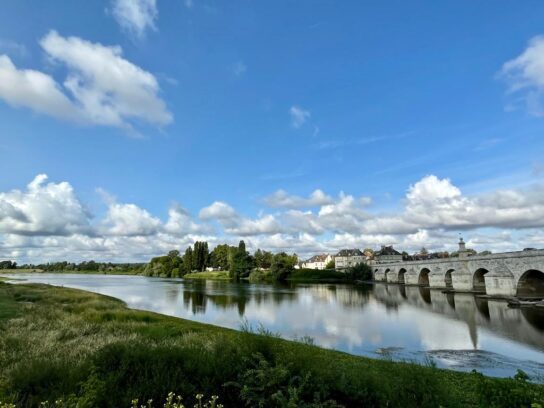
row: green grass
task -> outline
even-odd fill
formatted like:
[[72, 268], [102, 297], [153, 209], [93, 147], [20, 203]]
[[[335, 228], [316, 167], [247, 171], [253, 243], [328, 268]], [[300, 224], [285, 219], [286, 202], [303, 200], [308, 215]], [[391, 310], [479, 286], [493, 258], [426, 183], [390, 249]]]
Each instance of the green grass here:
[[311, 282], [334, 283], [346, 283], [349, 281], [349, 277], [347, 274], [333, 270], [326, 270], [304, 269], [297, 269], [289, 276], [288, 281], [299, 282]]
[[0, 284], [0, 401], [17, 403], [20, 407], [36, 407], [40, 401], [62, 399], [69, 402], [65, 407], [129, 407], [132, 399], [163, 401], [170, 391], [186, 396], [186, 406], [193, 406], [195, 394], [217, 395], [225, 407], [439, 407], [529, 407], [531, 403], [544, 401], [544, 387], [526, 382], [522, 379], [492, 379], [476, 374], [467, 374], [410, 364], [364, 358], [296, 342], [287, 341], [271, 336], [231, 330], [143, 311], [130, 310], [119, 300], [78, 290], [34, 284]]
[[187, 274], [182, 277], [185, 279], [200, 279], [223, 280], [228, 280], [230, 279], [228, 271], [206, 271], [202, 272], [195, 272]]

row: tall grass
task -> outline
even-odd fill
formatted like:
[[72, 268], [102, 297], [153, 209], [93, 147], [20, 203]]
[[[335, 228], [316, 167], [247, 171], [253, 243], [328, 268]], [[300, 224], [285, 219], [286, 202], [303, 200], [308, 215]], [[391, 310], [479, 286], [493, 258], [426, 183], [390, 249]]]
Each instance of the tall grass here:
[[[43, 401], [64, 400], [67, 406], [90, 407], [130, 407], [133, 399], [160, 401], [170, 392], [187, 396], [216, 395], [225, 407], [471, 407], [484, 406], [503, 407], [526, 406], [544, 400], [544, 388], [521, 379], [494, 379], [475, 374], [465, 374], [410, 364], [368, 359], [319, 348], [311, 345], [283, 340], [264, 329], [245, 327], [245, 331], [235, 331], [146, 312], [130, 310], [119, 300], [76, 290], [38, 285], [0, 283], [0, 306], [9, 312], [0, 315], [0, 401], [15, 403], [20, 407], [36, 407]], [[200, 401], [195, 397], [184, 400], [185, 406], [193, 406]]]

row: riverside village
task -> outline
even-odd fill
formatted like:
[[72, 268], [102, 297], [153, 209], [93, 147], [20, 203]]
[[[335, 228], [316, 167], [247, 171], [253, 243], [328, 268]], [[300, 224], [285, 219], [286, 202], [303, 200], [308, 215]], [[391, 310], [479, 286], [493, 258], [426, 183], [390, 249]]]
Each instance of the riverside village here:
[[521, 251], [494, 253], [487, 251], [478, 254], [473, 250], [467, 248], [463, 238], [459, 238], [458, 251], [452, 254], [442, 253], [428, 253], [424, 248], [419, 254], [411, 255], [397, 251], [391, 246], [383, 246], [377, 251], [353, 249], [343, 249], [335, 255], [323, 254], [314, 256], [295, 267], [321, 270], [333, 265], [338, 271], [344, 271], [358, 264], [365, 263], [372, 268], [374, 281], [410, 285], [417, 285], [456, 291], [481, 293], [489, 296], [521, 299], [529, 302], [544, 299], [544, 249], [527, 248]]

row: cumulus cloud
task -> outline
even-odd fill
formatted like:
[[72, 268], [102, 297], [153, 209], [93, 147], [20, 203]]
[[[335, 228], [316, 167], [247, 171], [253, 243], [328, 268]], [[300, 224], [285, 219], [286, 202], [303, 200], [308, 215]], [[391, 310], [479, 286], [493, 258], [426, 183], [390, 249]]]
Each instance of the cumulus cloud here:
[[157, 218], [152, 216], [149, 212], [133, 204], [125, 204], [113, 203], [109, 206], [107, 214], [103, 222], [103, 233], [107, 235], [134, 236], [142, 236], [153, 235], [157, 233], [161, 225], [161, 221]]
[[63, 236], [88, 231], [89, 227], [90, 214], [77, 198], [71, 185], [65, 182], [57, 183], [46, 183], [47, 176], [42, 174], [35, 177], [33, 181], [29, 183], [25, 191], [15, 190], [0, 193], [0, 233], [24, 235], [58, 235]]
[[310, 111], [304, 109], [298, 106], [292, 106], [289, 111], [291, 118], [291, 122], [292, 126], [296, 128], [300, 128], [311, 116], [311, 115]]
[[448, 179], [429, 175], [409, 186], [398, 210], [385, 213], [374, 213], [370, 199], [341, 193], [335, 198], [320, 192], [306, 197], [277, 192], [267, 197], [275, 212], [268, 214], [260, 211], [256, 217], [244, 216], [226, 202], [217, 201], [201, 209], [196, 219], [178, 203], [171, 204], [166, 221], [133, 203], [121, 203], [114, 196], [99, 190], [107, 208], [103, 216], [94, 217], [81, 202], [68, 182], [47, 182], [47, 175], [38, 175], [25, 189], [0, 192], [0, 258], [35, 261], [95, 259], [125, 261], [143, 261], [174, 248], [182, 249], [198, 240], [207, 240], [211, 246], [225, 242], [232, 244], [243, 238], [252, 251], [259, 247], [267, 250], [295, 252], [303, 257], [322, 252], [334, 252], [343, 248], [371, 248], [393, 244], [399, 249], [413, 252], [423, 247], [433, 250], [456, 250], [457, 231], [471, 231], [465, 235], [468, 245], [479, 250], [503, 251], [544, 245], [544, 185], [535, 185], [527, 189], [506, 189], [473, 196], [466, 195]]
[[264, 198], [263, 201], [267, 206], [275, 208], [288, 208], [292, 209], [314, 207], [333, 203], [333, 199], [318, 188], [317, 190], [313, 191], [308, 198], [288, 194], [285, 190], [278, 190], [272, 194]]
[[537, 116], [544, 116], [544, 110], [542, 107], [542, 96], [544, 88], [544, 36], [536, 36], [530, 40], [528, 46], [520, 55], [513, 59], [506, 62], [500, 71], [499, 76], [505, 79], [509, 84], [509, 91], [512, 93], [520, 93], [525, 101], [530, 113]]
[[200, 220], [217, 220], [228, 234], [232, 234], [242, 236], [247, 236], [263, 234], [274, 234], [282, 231], [282, 228], [273, 215], [265, 215], [253, 220], [242, 216], [236, 212], [236, 210], [226, 203], [217, 201], [213, 203], [209, 206], [202, 209], [199, 214]]
[[112, 13], [115, 19], [123, 30], [141, 39], [149, 29], [156, 30], [155, 22], [158, 17], [158, 12], [156, 2], [156, 0], [112, 0]]
[[132, 130], [133, 121], [141, 121], [160, 126], [170, 124], [173, 119], [164, 102], [158, 95], [160, 90], [156, 78], [151, 74], [123, 58], [121, 48], [117, 46], [106, 46], [81, 39], [77, 37], [62, 37], [56, 31], [51, 31], [39, 42], [51, 61], [66, 67], [68, 75], [61, 86], [52, 77], [39, 71], [18, 69], [7, 55], [0, 55], [0, 97], [12, 106], [29, 108], [37, 112], [61, 119], [95, 125], [113, 126]]

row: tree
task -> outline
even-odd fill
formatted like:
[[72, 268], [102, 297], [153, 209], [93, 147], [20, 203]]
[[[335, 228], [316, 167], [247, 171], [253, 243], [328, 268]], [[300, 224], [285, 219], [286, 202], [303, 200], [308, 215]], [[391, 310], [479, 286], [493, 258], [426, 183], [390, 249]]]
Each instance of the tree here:
[[222, 270], [229, 270], [229, 246], [226, 244], [222, 244], [216, 246], [213, 250], [210, 255], [210, 265], [215, 268]]
[[254, 259], [255, 267], [263, 269], [268, 269], [270, 268], [272, 263], [273, 255], [271, 252], [260, 250], [262, 249], [257, 249], [257, 250], [254, 254]]
[[238, 280], [241, 278], [249, 276], [251, 269], [251, 259], [246, 249], [245, 242], [241, 239], [237, 248], [231, 251], [231, 259], [229, 271], [229, 276], [233, 279]]
[[335, 269], [335, 259], [333, 258], [326, 264], [325, 268], [328, 269]]
[[284, 252], [282, 252], [274, 255], [271, 267], [271, 271], [272, 275], [278, 281], [285, 281], [294, 270], [294, 266], [296, 265], [297, 261], [296, 255], [289, 255]]
[[191, 273], [193, 269], [193, 251], [191, 247], [189, 246], [186, 250], [184, 255], [183, 258], [183, 275], [188, 274], [186, 273]]
[[208, 244], [207, 242], [202, 242], [198, 241], [194, 243], [193, 258], [193, 266], [195, 270], [200, 271], [204, 271], [207, 266], [209, 257]]

